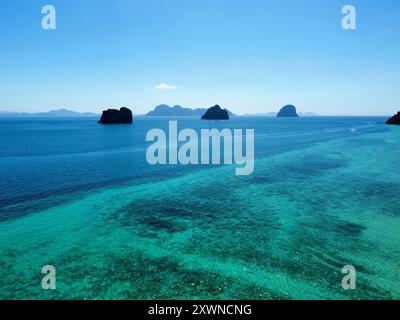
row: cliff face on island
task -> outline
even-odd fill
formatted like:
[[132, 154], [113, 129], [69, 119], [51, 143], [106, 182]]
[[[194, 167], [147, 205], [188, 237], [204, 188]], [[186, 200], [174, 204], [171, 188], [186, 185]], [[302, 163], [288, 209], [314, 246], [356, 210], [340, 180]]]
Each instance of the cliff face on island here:
[[297, 115], [296, 107], [292, 105], [287, 105], [282, 108], [281, 109], [277, 115], [277, 117], [299, 117], [298, 113]]
[[131, 110], [125, 107], [123, 107], [119, 110], [115, 109], [109, 109], [105, 111], [103, 111], [101, 118], [98, 122], [98, 123], [103, 124], [129, 124], [133, 122], [133, 118]]
[[227, 110], [226, 109], [222, 109], [219, 105], [215, 105], [207, 110], [205, 114], [200, 118], [203, 120], [229, 120], [229, 114]]
[[398, 112], [398, 113], [386, 121], [386, 124], [393, 125], [400, 125], [400, 112]]

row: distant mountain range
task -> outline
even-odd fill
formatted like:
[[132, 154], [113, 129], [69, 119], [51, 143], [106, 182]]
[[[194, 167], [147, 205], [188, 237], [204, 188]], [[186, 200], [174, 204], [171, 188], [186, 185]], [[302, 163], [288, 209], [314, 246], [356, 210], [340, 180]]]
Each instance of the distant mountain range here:
[[100, 116], [99, 114], [87, 112], [82, 113], [69, 110], [63, 108], [61, 109], [53, 110], [46, 112], [31, 113], [21, 112], [23, 113], [16, 112], [0, 111], [0, 117], [96, 117]]
[[[0, 117], [100, 117], [100, 114], [93, 113], [89, 112], [76, 112], [63, 108], [61, 109], [51, 110], [47, 112], [30, 113], [26, 112], [18, 112], [0, 111]], [[191, 116], [200, 117], [204, 115], [208, 108], [196, 108], [194, 109], [177, 105], [172, 107], [168, 105], [163, 104], [155, 107], [152, 111], [148, 112], [145, 116], [167, 116], [172, 117], [187, 116]], [[242, 116], [263, 117], [276, 117], [277, 113], [275, 112], [270, 112], [268, 113], [245, 114]], [[307, 117], [318, 116], [320, 115], [310, 112], [305, 113], [299, 113], [300, 116]], [[236, 115], [229, 111], [228, 112], [231, 117]]]
[[[200, 117], [204, 115], [207, 110], [207, 108], [199, 108], [193, 109], [184, 107], [177, 105], [176, 105], [172, 107], [168, 105], [162, 104], [164, 105], [160, 105], [156, 106], [154, 110], [147, 113], [146, 116], [168, 116], [172, 117], [185, 116], [196, 116]], [[229, 115], [231, 116], [235, 116], [232, 112], [228, 111]]]

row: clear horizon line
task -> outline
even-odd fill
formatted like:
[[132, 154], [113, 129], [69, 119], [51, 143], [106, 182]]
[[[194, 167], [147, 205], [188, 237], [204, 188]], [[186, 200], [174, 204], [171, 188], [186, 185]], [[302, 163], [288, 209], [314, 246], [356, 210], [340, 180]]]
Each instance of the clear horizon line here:
[[[16, 111], [0, 110], [0, 115], [13, 114], [17, 114], [24, 115], [22, 114], [31, 115], [35, 115], [43, 113], [48, 113], [54, 111], [63, 110], [79, 114], [93, 114], [93, 116], [101, 115], [102, 111], [98, 112], [86, 111], [75, 111], [71, 109], [62, 108], [58, 109], [51, 109], [47, 111], [38, 111], [34, 112], [24, 111]], [[312, 112], [297, 112], [301, 115], [302, 114], [312, 113], [314, 115], [306, 115], [302, 117], [345, 117], [349, 116], [368, 117], [382, 117], [393, 116], [389, 114], [328, 114], [320, 114]], [[239, 116], [244, 117], [248, 116], [251, 117], [276, 117], [272, 114], [277, 114], [279, 111], [267, 111], [265, 112], [260, 112], [239, 114], [235, 114], [233, 117]], [[183, 117], [181, 116], [151, 116], [154, 117]], [[134, 116], [148, 116], [145, 114], [134, 114]], [[147, 113], [154, 110], [155, 109], [151, 109], [153, 110], [147, 111]], [[270, 116], [264, 114], [271, 114]], [[61, 115], [57, 117], [62, 117]], [[189, 115], [185, 117], [190, 117]]]

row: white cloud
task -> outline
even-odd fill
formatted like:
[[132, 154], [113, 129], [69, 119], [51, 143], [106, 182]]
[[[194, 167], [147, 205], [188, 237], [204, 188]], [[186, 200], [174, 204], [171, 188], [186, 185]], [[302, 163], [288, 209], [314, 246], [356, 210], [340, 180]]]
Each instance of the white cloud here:
[[159, 90], [175, 90], [179, 88], [177, 86], [164, 83], [162, 83], [154, 87], [154, 89]]

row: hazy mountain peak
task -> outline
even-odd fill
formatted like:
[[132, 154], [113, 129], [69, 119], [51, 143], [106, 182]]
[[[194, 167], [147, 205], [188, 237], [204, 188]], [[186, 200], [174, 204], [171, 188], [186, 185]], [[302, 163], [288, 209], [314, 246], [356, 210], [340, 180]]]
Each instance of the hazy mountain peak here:
[[[146, 116], [169, 116], [173, 117], [182, 116], [196, 116], [200, 117], [204, 115], [204, 114], [207, 110], [207, 108], [198, 108], [194, 109], [186, 107], [184, 107], [180, 105], [175, 105], [172, 107], [165, 104], [163, 104], [156, 106], [153, 110], [147, 113]], [[232, 113], [228, 111], [228, 112], [230, 116], [234, 115]]]
[[82, 112], [84, 113], [77, 112], [63, 108], [59, 108], [61, 109], [56, 109], [45, 112], [30, 113], [24, 112], [14, 112], [0, 111], [0, 116], [9, 117], [45, 117], [49, 116], [50, 117], [69, 117], [90, 116], [98, 116], [98, 114], [89, 112]]

